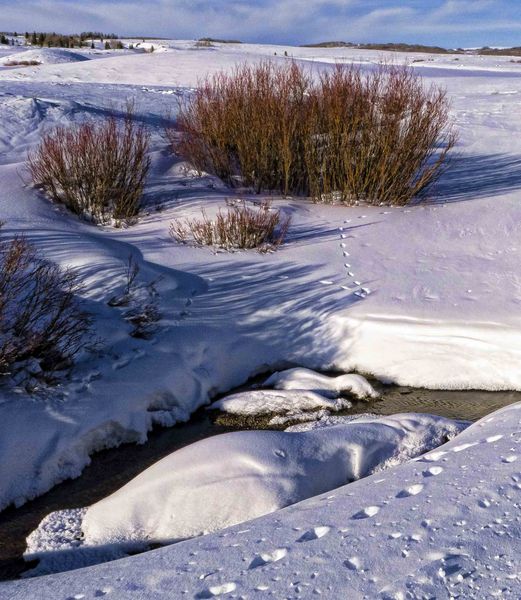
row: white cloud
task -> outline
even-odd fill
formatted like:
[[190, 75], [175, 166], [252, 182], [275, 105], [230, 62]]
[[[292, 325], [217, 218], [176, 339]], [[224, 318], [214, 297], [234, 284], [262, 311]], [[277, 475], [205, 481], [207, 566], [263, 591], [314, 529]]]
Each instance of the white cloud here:
[[184, 38], [195, 38], [207, 35], [256, 41], [303, 43], [309, 41], [339, 39], [349, 41], [414, 41], [437, 44], [458, 45], [471, 42], [477, 44], [504, 43], [509, 34], [513, 44], [521, 25], [521, 15], [513, 0], [409, 0], [403, 1], [351, 0], [263, 0], [255, 2], [244, 0], [152, 0], [145, 2], [119, 0], [111, 1], [91, 0], [87, 2], [60, 0], [28, 0], [22, 4], [1, 0], [2, 27], [9, 29], [54, 30], [69, 32], [91, 29], [135, 35], [157, 35]]

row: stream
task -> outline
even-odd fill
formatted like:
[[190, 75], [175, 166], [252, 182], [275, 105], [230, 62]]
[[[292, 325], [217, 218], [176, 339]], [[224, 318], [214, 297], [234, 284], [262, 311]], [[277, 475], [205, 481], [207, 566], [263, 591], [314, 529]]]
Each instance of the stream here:
[[[18, 508], [10, 507], [0, 513], [0, 581], [15, 578], [33, 566], [23, 560], [22, 555], [25, 549], [25, 539], [47, 514], [55, 510], [87, 506], [114, 492], [151, 465], [172, 452], [197, 441], [215, 435], [239, 429], [262, 427], [265, 423], [241, 421], [203, 408], [194, 413], [190, 421], [170, 428], [156, 428], [151, 432], [145, 445], [126, 444], [96, 453], [92, 458], [92, 462], [77, 479], [66, 481], [54, 487], [50, 491]], [[406, 412], [430, 413], [454, 419], [476, 420], [504, 406], [521, 401], [521, 392], [445, 391], [430, 390], [383, 385], [372, 381], [373, 386], [382, 394], [379, 399], [353, 403], [353, 408], [334, 414], [356, 414], [369, 412], [384, 415]], [[251, 389], [256, 382], [250, 382], [226, 394]]]

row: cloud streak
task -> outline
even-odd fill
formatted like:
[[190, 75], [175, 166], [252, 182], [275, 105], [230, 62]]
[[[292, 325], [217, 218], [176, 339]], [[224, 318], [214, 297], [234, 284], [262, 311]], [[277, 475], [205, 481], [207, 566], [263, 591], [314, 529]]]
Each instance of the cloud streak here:
[[480, 45], [519, 45], [518, 35], [521, 28], [521, 6], [518, 0], [388, 0], [259, 0], [255, 2], [244, 0], [149, 0], [145, 3], [137, 0], [27, 0], [23, 3], [12, 0], [0, 0], [0, 28], [6, 30], [52, 30], [66, 33], [92, 29], [117, 32], [123, 35], [153, 35], [178, 38], [196, 38], [207, 36], [241, 39], [245, 41], [276, 43], [302, 43], [329, 40], [364, 42], [404, 41], [451, 46]]

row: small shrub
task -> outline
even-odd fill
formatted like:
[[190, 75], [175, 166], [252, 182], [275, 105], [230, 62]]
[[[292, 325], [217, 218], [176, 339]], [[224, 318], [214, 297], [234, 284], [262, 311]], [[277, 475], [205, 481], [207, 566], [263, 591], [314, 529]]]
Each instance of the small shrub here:
[[383, 66], [367, 73], [353, 65], [340, 65], [316, 77], [293, 61], [282, 66], [266, 61], [256, 65], [241, 65], [231, 74], [219, 73], [203, 82], [191, 99], [181, 105], [178, 121], [179, 136], [170, 130], [169, 135], [176, 152], [184, 156], [201, 172], [211, 172], [234, 186], [237, 182], [254, 188], [257, 193], [268, 190], [312, 196], [315, 201], [366, 202], [372, 204], [405, 204], [428, 188], [438, 177], [456, 140], [450, 120], [445, 92], [437, 87], [425, 88], [419, 76], [408, 67]]
[[21, 236], [8, 241], [4, 240], [0, 241], [0, 375], [8, 375], [15, 364], [32, 359], [36, 359], [44, 371], [49, 371], [61, 365], [68, 364], [81, 347], [85, 335], [90, 327], [90, 318], [80, 307], [77, 295], [80, 288], [75, 271], [63, 269], [54, 263], [43, 260], [32, 245]]
[[290, 217], [283, 216], [280, 210], [272, 210], [270, 202], [266, 201], [254, 208], [247, 207], [245, 202], [238, 203], [229, 203], [226, 212], [219, 210], [214, 220], [209, 218], [203, 209], [201, 219], [177, 219], [172, 222], [170, 228], [170, 234], [177, 241], [183, 243], [190, 241], [200, 246], [206, 245], [219, 247], [227, 250], [240, 249], [257, 249], [264, 251], [275, 249], [283, 243], [290, 224]]
[[37, 66], [41, 64], [42, 63], [36, 60], [23, 60], [19, 61], [15, 60], [12, 60], [5, 63], [4, 62], [4, 66], [10, 67], [21, 66]]
[[123, 124], [119, 124], [114, 116], [108, 117], [100, 124], [86, 123], [70, 128], [60, 127], [45, 135], [37, 149], [28, 156], [28, 168], [34, 184], [45, 192], [52, 200], [62, 203], [74, 212], [97, 222], [106, 222], [110, 220], [130, 222], [137, 217], [146, 178], [150, 165], [150, 159], [148, 155], [149, 135], [144, 126], [136, 124], [129, 108]]

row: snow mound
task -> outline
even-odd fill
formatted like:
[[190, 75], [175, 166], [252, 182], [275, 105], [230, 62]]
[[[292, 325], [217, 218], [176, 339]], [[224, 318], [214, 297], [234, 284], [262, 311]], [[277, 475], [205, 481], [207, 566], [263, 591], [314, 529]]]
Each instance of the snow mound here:
[[[70, 523], [71, 516], [79, 521], [84, 535], [84, 550], [94, 546], [121, 544], [128, 548], [132, 542], [139, 547], [152, 542], [171, 542], [208, 533], [267, 514], [408, 460], [437, 447], [463, 430], [467, 424], [425, 414], [402, 414], [383, 418], [366, 417], [340, 425], [293, 433], [270, 431], [253, 431], [235, 432], [208, 438], [177, 451], [153, 465], [116, 492], [88, 508], [85, 513], [52, 513], [41, 523], [40, 531], [29, 536], [30, 557], [35, 558], [41, 553], [44, 560], [52, 547], [63, 550], [63, 540], [72, 535], [59, 531], [63, 527], [72, 533], [75, 548], [78, 528]], [[49, 539], [58, 536], [58, 544]]]
[[376, 419], [380, 417], [376, 414], [372, 413], [366, 413], [351, 415], [331, 415], [326, 413], [318, 416], [318, 418], [304, 422], [295, 424], [290, 426], [285, 429], [286, 432], [300, 432], [339, 425], [344, 425], [351, 422], [363, 419]]
[[263, 384], [267, 387], [272, 387], [283, 390], [309, 390], [326, 397], [336, 397], [343, 392], [349, 392], [359, 399], [372, 398], [378, 397], [378, 394], [364, 377], [354, 374], [348, 374], [335, 377], [331, 377], [323, 375], [309, 369], [301, 368], [295, 368], [284, 371], [275, 373], [268, 378]]
[[223, 398], [213, 403], [208, 409], [218, 409], [227, 413], [246, 416], [273, 414], [286, 414], [291, 415], [300, 414], [304, 411], [310, 411], [318, 409], [326, 409], [336, 411], [352, 407], [352, 403], [343, 398], [334, 399], [325, 397], [312, 391], [300, 390], [286, 391], [264, 390], [254, 390], [234, 394]]
[[26, 540], [27, 546], [25, 554], [26, 559], [29, 560], [34, 548], [39, 552], [48, 552], [71, 548], [80, 545], [83, 535], [81, 529], [81, 521], [86, 511], [85, 507], [77, 509], [66, 509], [54, 512], [48, 515], [42, 520], [37, 529], [32, 532]]
[[65, 49], [53, 48], [42, 48], [40, 49], [33, 49], [8, 55], [0, 59], [0, 65], [5, 65], [13, 62], [29, 62], [34, 61], [43, 64], [58, 64], [73, 63], [90, 60], [87, 56], [77, 52]]

